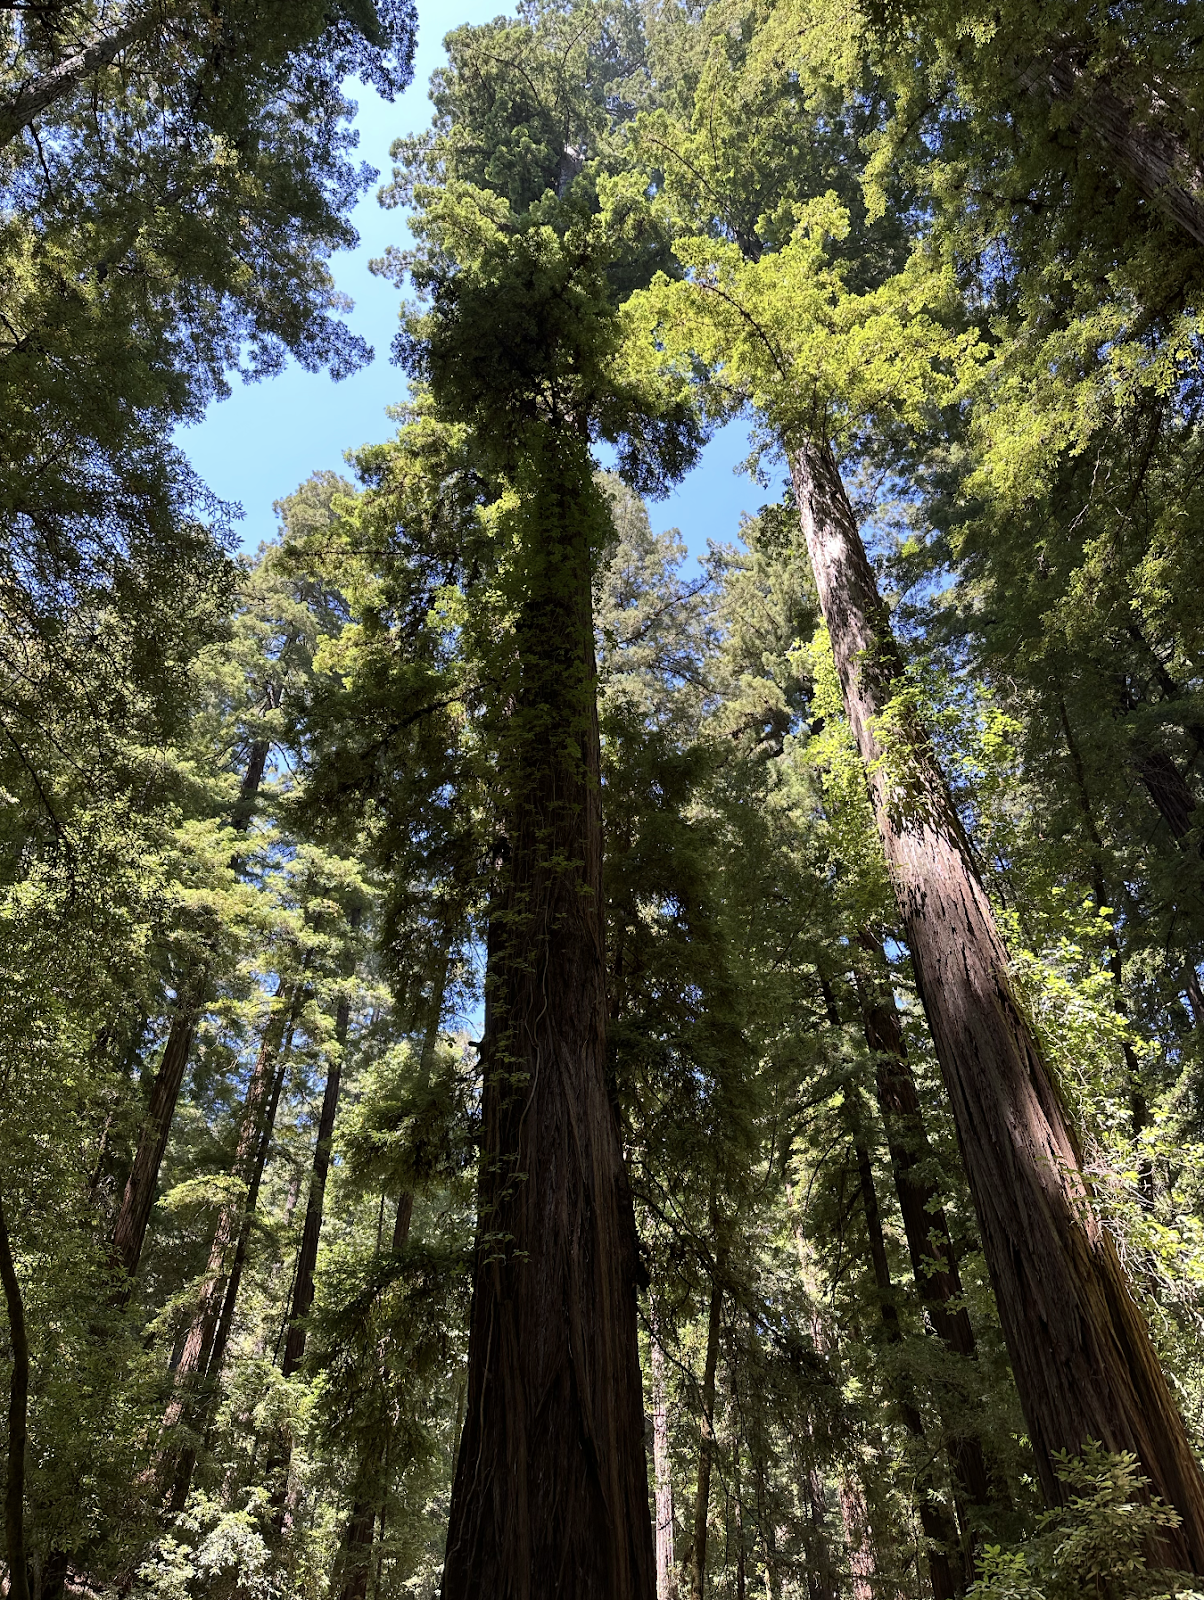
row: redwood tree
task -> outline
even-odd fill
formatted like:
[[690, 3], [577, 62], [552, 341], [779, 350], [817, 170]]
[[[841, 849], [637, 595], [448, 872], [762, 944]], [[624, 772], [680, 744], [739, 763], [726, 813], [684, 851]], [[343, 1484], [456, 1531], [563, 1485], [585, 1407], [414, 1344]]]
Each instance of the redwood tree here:
[[452, 1497], [443, 1588], [447, 1600], [570, 1593], [582, 1600], [652, 1600], [655, 1583], [635, 1314], [638, 1259], [617, 1119], [606, 1077], [601, 805], [591, 586], [595, 557], [611, 528], [589, 446], [599, 434], [617, 443], [625, 473], [642, 484], [662, 483], [686, 465], [694, 441], [687, 408], [662, 391], [625, 388], [616, 368], [618, 286], [648, 261], [648, 245], [622, 206], [601, 217], [583, 151], [606, 136], [607, 40], [579, 20], [551, 18], [540, 31], [524, 26], [463, 30], [448, 41], [452, 62], [436, 101], [447, 131], [410, 176], [443, 180], [415, 190], [422, 252], [413, 276], [433, 305], [427, 317], [410, 316], [399, 349], [412, 376], [429, 387], [442, 414], [471, 425], [494, 474], [493, 503], [482, 512], [495, 539], [497, 619], [476, 632], [492, 697], [485, 724], [496, 771], [496, 874], [488, 918], [481, 1152], [467, 1404]]

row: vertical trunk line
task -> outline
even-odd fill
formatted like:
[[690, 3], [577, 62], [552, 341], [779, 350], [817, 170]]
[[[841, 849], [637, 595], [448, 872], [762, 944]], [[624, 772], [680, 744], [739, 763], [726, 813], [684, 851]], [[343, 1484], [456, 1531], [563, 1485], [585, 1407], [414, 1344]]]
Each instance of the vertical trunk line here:
[[709, 1299], [707, 1336], [701, 1392], [700, 1437], [692, 1544], [687, 1559], [691, 1600], [703, 1600], [706, 1566], [711, 1474], [716, 1444], [713, 1420], [723, 1292], [717, 1266], [712, 1275], [712, 1285]]
[[22, 1295], [12, 1253], [3, 1206], [0, 1201], [0, 1280], [3, 1286], [13, 1352], [13, 1366], [9, 1395], [5, 1518], [10, 1600], [30, 1600], [24, 1531], [24, 1491], [25, 1485], [30, 1358]]
[[678, 1600], [674, 1551], [674, 1511], [668, 1425], [668, 1406], [664, 1351], [660, 1341], [657, 1319], [653, 1313], [650, 1338], [653, 1408], [653, 1446], [656, 1524], [655, 1528], [657, 1600]]

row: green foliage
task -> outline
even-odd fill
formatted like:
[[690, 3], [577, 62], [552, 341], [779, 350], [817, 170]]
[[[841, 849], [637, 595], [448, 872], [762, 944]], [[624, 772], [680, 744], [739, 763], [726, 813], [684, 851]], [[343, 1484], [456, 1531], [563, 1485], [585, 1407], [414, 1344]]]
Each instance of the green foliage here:
[[1191, 1577], [1152, 1570], [1147, 1559], [1151, 1540], [1156, 1541], [1161, 1530], [1176, 1526], [1177, 1514], [1148, 1494], [1148, 1486], [1132, 1453], [1110, 1454], [1095, 1442], [1089, 1442], [1077, 1458], [1061, 1451], [1057, 1458], [1059, 1476], [1067, 1491], [1064, 1504], [1039, 1516], [1037, 1533], [1020, 1548], [986, 1547], [981, 1558], [979, 1577], [968, 1593], [975, 1600], [1074, 1600], [1087, 1594], [1106, 1600], [1168, 1599], [1171, 1595], [1193, 1596]]

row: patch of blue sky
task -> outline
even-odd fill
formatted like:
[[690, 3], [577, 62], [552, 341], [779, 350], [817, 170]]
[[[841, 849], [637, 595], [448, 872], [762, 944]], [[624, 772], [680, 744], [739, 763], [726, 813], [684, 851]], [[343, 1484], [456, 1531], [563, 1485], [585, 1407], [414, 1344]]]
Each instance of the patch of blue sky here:
[[[374, 360], [337, 384], [324, 373], [307, 373], [292, 362], [277, 377], [250, 384], [236, 384], [229, 398], [212, 404], [202, 422], [180, 430], [178, 441], [202, 479], [222, 499], [242, 506], [241, 542], [249, 552], [277, 532], [273, 506], [317, 469], [350, 473], [344, 452], [388, 438], [394, 429], [385, 409], [406, 398], [405, 376], [388, 360], [401, 297], [393, 285], [371, 274], [368, 264], [391, 244], [405, 246], [409, 239], [404, 212], [380, 208], [375, 182], [352, 213], [361, 240], [355, 250], [340, 253], [331, 261], [336, 287], [355, 302], [347, 322], [374, 347]], [[736, 470], [749, 450], [746, 425], [736, 422], [716, 434], [687, 478], [649, 508], [654, 531], [678, 527], [692, 557], [705, 557], [708, 540], [723, 543], [738, 540], [741, 513], [753, 513], [773, 495]], [[486, 22], [498, 14], [497, 0], [419, 0], [419, 34], [414, 80], [409, 90], [391, 104], [363, 86], [353, 85], [360, 156], [387, 178], [390, 170], [389, 148], [394, 138], [423, 131], [432, 114], [426, 90], [431, 73], [444, 61], [442, 37], [458, 24]]]

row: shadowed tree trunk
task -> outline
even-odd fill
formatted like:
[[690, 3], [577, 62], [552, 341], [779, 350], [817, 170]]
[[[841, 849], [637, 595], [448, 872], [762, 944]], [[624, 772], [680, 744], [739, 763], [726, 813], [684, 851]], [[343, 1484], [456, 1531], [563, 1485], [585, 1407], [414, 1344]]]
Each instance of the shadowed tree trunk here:
[[711, 1476], [716, 1444], [714, 1421], [717, 1364], [722, 1314], [722, 1285], [717, 1270], [712, 1276], [703, 1376], [700, 1394], [699, 1453], [692, 1539], [684, 1564], [689, 1583], [690, 1600], [702, 1600], [705, 1584]]
[[900, 659], [832, 452], [810, 443], [792, 453], [792, 473], [802, 522], [852, 730], [867, 773], [871, 796], [920, 990], [950, 1100], [1003, 1326], [1044, 1492], [1052, 1504], [1063, 1498], [1051, 1454], [1098, 1439], [1109, 1451], [1133, 1450], [1157, 1493], [1180, 1513], [1182, 1527], [1163, 1534], [1153, 1552], [1162, 1563], [1204, 1571], [1204, 1481], [1107, 1230], [1093, 1213], [1074, 1138], [1033, 1030], [1014, 993], [1006, 952], [930, 744], [911, 711], [903, 710], [886, 736], [882, 721], [902, 677]]
[[[917, 1474], [916, 1492], [921, 1525], [927, 1541], [927, 1562], [934, 1600], [953, 1600], [964, 1584], [959, 1537], [952, 1516], [935, 1494], [930, 1468]], [[903, 1336], [893, 1291], [870, 1155], [864, 1145], [855, 1142], [854, 1151], [881, 1318], [888, 1343], [900, 1343]], [[895, 1398], [903, 1425], [923, 1452], [927, 1447], [926, 1435], [921, 1416], [912, 1398], [895, 1382]]]
[[[855, 964], [854, 973], [866, 1041], [874, 1055], [876, 1097], [886, 1134], [893, 1177], [917, 1289], [935, 1333], [951, 1354], [966, 1359], [976, 1359], [976, 1342], [967, 1311], [961, 1302], [963, 1291], [946, 1217], [935, 1185], [922, 1175], [934, 1164], [896, 1005], [887, 980], [884, 948], [872, 934], [862, 932], [858, 941], [874, 960], [877, 983]], [[948, 1444], [958, 1484], [970, 1505], [985, 1506], [991, 1504], [991, 1488], [981, 1445], [977, 1438], [954, 1435]]]
[[324, 1199], [340, 1090], [341, 1075], [350, 1014], [350, 1000], [344, 995], [337, 1003], [335, 1036], [336, 1049], [331, 1053], [317, 1131], [306, 1213], [298, 1255], [288, 1328], [282, 1362], [282, 1374], [288, 1378], [301, 1366], [306, 1344], [306, 1321], [314, 1299], [314, 1276], [323, 1217]]
[[196, 1457], [195, 1436], [180, 1449], [170, 1441], [170, 1432], [185, 1422], [195, 1435], [207, 1415], [211, 1389], [223, 1361], [253, 1218], [286, 1063], [285, 1039], [291, 1031], [301, 996], [300, 984], [281, 978], [246, 1094], [231, 1176], [237, 1181], [239, 1191], [222, 1205], [215, 1228], [207, 1268], [175, 1373], [175, 1390], [165, 1414], [161, 1430], [166, 1439], [154, 1472], [171, 1511], [178, 1511], [187, 1499]]
[[[377, 1518], [384, 1500], [386, 1486], [384, 1482], [388, 1440], [383, 1430], [368, 1447], [362, 1448], [352, 1489], [352, 1505], [337, 1557], [338, 1600], [365, 1600], [371, 1572], [371, 1557]], [[407, 1243], [412, 1218], [414, 1194], [406, 1189], [399, 1197], [393, 1230], [391, 1247], [394, 1253], [401, 1251]], [[424, 1048], [424, 1055], [432, 1040], [428, 1034], [428, 1044]], [[390, 1375], [386, 1371], [383, 1376], [386, 1384]]]
[[664, 1355], [654, 1319], [650, 1339], [653, 1407], [653, 1443], [655, 1522], [656, 1581], [657, 1600], [677, 1600], [677, 1579], [674, 1548], [674, 1513], [668, 1425], [668, 1408]]
[[1204, 174], [1185, 143], [1167, 128], [1138, 120], [1133, 107], [1106, 83], [1090, 75], [1069, 45], [1049, 50], [1023, 70], [1020, 81], [1029, 92], [1070, 107], [1072, 126], [1088, 133], [1140, 192], [1196, 242], [1204, 245]]
[[8, 1419], [5, 1510], [6, 1547], [9, 1570], [9, 1600], [29, 1600], [28, 1576], [24, 1534], [24, 1497], [30, 1364], [23, 1300], [12, 1254], [3, 1207], [0, 1201], [0, 1274], [5, 1298], [12, 1350], [13, 1369], [11, 1374]]
[[137, 1270], [155, 1197], [159, 1172], [170, 1134], [171, 1124], [187, 1065], [199, 1015], [205, 980], [203, 974], [193, 991], [179, 992], [161, 1062], [153, 1085], [148, 1109], [114, 1228], [112, 1243], [113, 1262], [123, 1268], [127, 1278], [122, 1291], [127, 1296], [132, 1286], [130, 1281]]
[[550, 427], [533, 429], [517, 482], [522, 534], [516, 553], [513, 675], [498, 763], [504, 810], [505, 859], [489, 925], [477, 1242], [469, 1347], [468, 1403], [453, 1487], [443, 1600], [522, 1600], [561, 1592], [581, 1600], [653, 1600], [655, 1575], [635, 1313], [638, 1268], [632, 1207], [606, 1074], [600, 782], [591, 597], [591, 546], [605, 534], [606, 518], [583, 436]]

